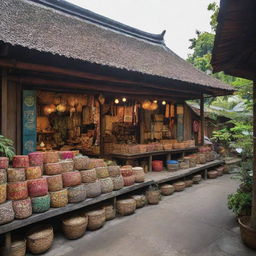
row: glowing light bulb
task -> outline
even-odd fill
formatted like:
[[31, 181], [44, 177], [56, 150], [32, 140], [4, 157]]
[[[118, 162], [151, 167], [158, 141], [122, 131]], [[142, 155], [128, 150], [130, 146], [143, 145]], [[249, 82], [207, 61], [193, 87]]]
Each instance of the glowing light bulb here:
[[122, 97], [122, 101], [125, 102], [128, 100], [124, 97], [123, 99]]
[[157, 103], [159, 101], [155, 100], [154, 99], [153, 103]]
[[116, 98], [114, 101], [115, 104], [118, 104], [119, 102], [118, 98], [117, 100]]
[[162, 105], [166, 105], [166, 101], [162, 101]]

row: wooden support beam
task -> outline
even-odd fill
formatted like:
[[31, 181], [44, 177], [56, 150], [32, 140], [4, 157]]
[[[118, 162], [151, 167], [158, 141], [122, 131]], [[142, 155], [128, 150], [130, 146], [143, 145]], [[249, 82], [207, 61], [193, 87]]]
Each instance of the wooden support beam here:
[[73, 88], [86, 90], [91, 90], [98, 93], [105, 92], [119, 93], [125, 95], [140, 95], [146, 97], [158, 96], [163, 97], [167, 99], [169, 98], [172, 99], [184, 99], [198, 98], [196, 97], [190, 97], [187, 95], [183, 95], [182, 93], [178, 94], [173, 93], [161, 92], [157, 93], [156, 91], [146, 90], [137, 89], [133, 89], [130, 87], [120, 87], [108, 85], [97, 84], [93, 84], [86, 82], [76, 82], [60, 80], [53, 80], [34, 77], [23, 77], [9, 76], [10, 80], [18, 82], [22, 82], [23, 84], [36, 85], [44, 85], [68, 88]]
[[204, 100], [203, 93], [200, 100], [200, 110], [201, 126], [201, 145], [204, 145], [204, 133], [205, 123], [204, 108]]
[[104, 155], [104, 121], [103, 123], [104, 119], [103, 121], [104, 117], [103, 112], [103, 107], [100, 103], [100, 156], [103, 157]]
[[7, 116], [8, 110], [8, 108], [7, 103], [8, 105], [7, 98], [8, 98], [7, 95], [7, 71], [6, 69], [2, 69], [1, 74], [1, 134], [5, 136], [7, 136], [8, 124]]
[[[75, 77], [79, 78], [88, 79], [99, 81], [106, 81], [115, 83], [119, 83], [139, 86], [143, 87], [159, 89], [168, 91], [177, 92], [181, 92], [185, 93], [189, 91], [190, 93], [195, 95], [200, 96], [194, 89], [193, 85], [185, 86], [180, 86], [176, 84], [169, 84], [166, 86], [148, 83], [144, 82], [122, 79], [114, 77], [90, 73], [82, 71], [73, 70], [56, 67], [37, 64], [33, 64], [24, 62], [22, 62], [0, 58], [0, 66], [17, 69], [24, 70], [34, 71], [39, 72], [56, 74]], [[199, 85], [204, 92], [210, 94], [216, 94], [216, 91], [225, 91], [221, 89], [208, 88], [202, 85], [202, 86]]]

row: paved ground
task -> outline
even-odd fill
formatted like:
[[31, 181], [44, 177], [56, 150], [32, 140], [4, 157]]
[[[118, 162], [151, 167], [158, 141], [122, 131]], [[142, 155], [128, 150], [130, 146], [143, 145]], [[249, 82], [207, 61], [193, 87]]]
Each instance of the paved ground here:
[[256, 253], [248, 249], [240, 242], [239, 229], [236, 220], [231, 212], [226, 208], [226, 201], [227, 195], [236, 190], [237, 183], [229, 174], [217, 179], [205, 181], [200, 184], [168, 197], [164, 197], [160, 204], [156, 206], [148, 206], [137, 211], [134, 215], [126, 217], [118, 218], [107, 223], [102, 229], [92, 232], [87, 232], [85, 236], [78, 240], [72, 241], [67, 240], [62, 237], [56, 237], [53, 248], [44, 255], [51, 256], [119, 256], [249, 256], [256, 255]]

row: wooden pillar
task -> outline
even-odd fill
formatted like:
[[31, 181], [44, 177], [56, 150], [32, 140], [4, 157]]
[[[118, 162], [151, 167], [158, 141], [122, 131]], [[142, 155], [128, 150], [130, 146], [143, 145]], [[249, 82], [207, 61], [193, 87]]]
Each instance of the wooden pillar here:
[[200, 110], [201, 126], [201, 143], [199, 144], [204, 145], [204, 133], [205, 123], [204, 108], [204, 100], [203, 93], [200, 100]]
[[104, 119], [103, 110], [103, 106], [104, 105], [100, 104], [100, 156], [103, 157], [104, 155]]
[[256, 229], [256, 81], [254, 81], [253, 86], [253, 188], [252, 203], [252, 207], [251, 224], [252, 228]]
[[139, 111], [139, 143], [142, 144], [144, 143], [144, 129], [145, 131], [144, 122], [144, 111], [145, 110], [141, 109]]
[[7, 109], [8, 111], [7, 105], [8, 101], [7, 103], [7, 71], [6, 69], [2, 69], [1, 74], [1, 134], [5, 136], [7, 136], [8, 123], [7, 116]]

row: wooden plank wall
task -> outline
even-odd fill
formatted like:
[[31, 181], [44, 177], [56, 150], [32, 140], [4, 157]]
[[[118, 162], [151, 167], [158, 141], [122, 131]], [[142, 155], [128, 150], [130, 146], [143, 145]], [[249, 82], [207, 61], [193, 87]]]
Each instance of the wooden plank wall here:
[[192, 138], [192, 111], [185, 102], [184, 107], [184, 140], [191, 140]]

